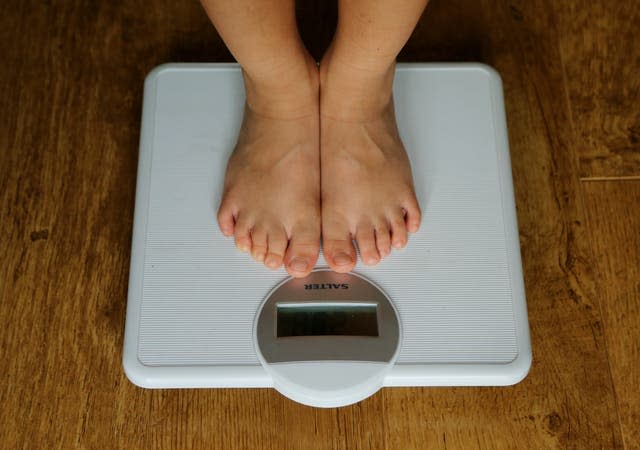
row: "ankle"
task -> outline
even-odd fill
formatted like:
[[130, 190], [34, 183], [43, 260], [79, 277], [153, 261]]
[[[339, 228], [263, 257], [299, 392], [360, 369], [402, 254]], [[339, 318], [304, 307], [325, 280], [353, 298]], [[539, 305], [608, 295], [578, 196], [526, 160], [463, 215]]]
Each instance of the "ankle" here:
[[366, 46], [358, 45], [351, 40], [341, 35], [339, 29], [322, 59], [322, 63], [326, 62], [341, 67], [347, 67], [351, 70], [360, 72], [381, 75], [388, 73], [390, 67], [395, 66], [396, 58], [397, 54], [389, 54], [383, 53], [378, 49]]
[[389, 108], [392, 98], [393, 79], [395, 71], [395, 61], [382, 63], [381, 62], [373, 63], [364, 59], [352, 59], [346, 58], [334, 52], [330, 49], [322, 60], [319, 73], [321, 90], [320, 111], [322, 116], [343, 120], [365, 121], [374, 119]]
[[247, 104], [251, 110], [261, 115], [274, 118], [289, 119], [307, 116], [318, 112], [319, 85], [319, 77], [317, 64], [310, 55], [302, 53], [299, 58], [292, 58], [285, 62], [266, 64], [261, 70], [249, 72], [243, 68], [243, 74]]

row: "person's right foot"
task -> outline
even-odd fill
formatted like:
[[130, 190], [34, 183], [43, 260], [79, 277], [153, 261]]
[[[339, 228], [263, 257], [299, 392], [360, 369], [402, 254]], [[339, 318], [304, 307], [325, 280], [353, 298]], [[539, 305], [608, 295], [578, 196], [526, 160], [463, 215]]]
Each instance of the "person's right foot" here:
[[287, 271], [293, 277], [304, 277], [315, 267], [320, 247], [320, 182], [319, 149], [318, 74], [316, 63], [308, 56], [304, 67], [288, 68], [266, 82], [262, 79], [258, 82], [245, 73], [247, 100], [243, 122], [236, 146], [228, 162], [225, 178], [223, 195], [217, 217], [220, 228], [225, 236], [234, 236], [237, 247], [273, 270], [284, 264]]

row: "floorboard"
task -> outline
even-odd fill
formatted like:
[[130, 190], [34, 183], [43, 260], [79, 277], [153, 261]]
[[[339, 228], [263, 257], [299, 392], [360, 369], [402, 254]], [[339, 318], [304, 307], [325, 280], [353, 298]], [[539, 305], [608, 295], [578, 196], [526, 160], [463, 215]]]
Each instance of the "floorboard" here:
[[[557, 25], [548, 2], [479, 2], [475, 5], [451, 1], [434, 5], [433, 16], [424, 18], [435, 27], [446, 22], [447, 7], [456, 11], [455, 25], [458, 33], [469, 33], [459, 42], [468, 42], [470, 47], [460, 52], [467, 59], [476, 50], [475, 59], [494, 65], [503, 76], [521, 242], [534, 354], [533, 366], [528, 378], [510, 389], [414, 389], [385, 391], [391, 443], [388, 448], [421, 448], [427, 441], [430, 448], [620, 448], [622, 444], [595, 281], [578, 169], [578, 157], [570, 122], [570, 109], [560, 61]], [[438, 33], [426, 25], [415, 32]]]
[[584, 186], [592, 246], [594, 250], [596, 272], [598, 277], [598, 288], [600, 292], [603, 323], [625, 446], [628, 450], [640, 448], [640, 396], [637, 391], [640, 384], [640, 181], [626, 181], [586, 182]]
[[640, 78], [640, 50], [638, 26], [640, 22], [640, 8], [637, 2], [631, 1], [612, 2], [604, 0], [581, 0], [566, 2], [553, 2], [550, 6], [554, 11], [562, 31], [559, 35], [559, 42], [573, 116], [572, 122], [578, 141], [578, 150], [580, 158], [580, 176], [584, 178], [623, 177], [640, 176]]

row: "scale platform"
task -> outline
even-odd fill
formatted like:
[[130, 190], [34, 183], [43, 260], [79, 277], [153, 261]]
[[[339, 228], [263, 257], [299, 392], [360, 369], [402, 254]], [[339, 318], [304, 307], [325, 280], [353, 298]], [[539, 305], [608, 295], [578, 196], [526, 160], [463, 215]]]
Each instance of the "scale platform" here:
[[359, 401], [385, 386], [475, 386], [516, 384], [526, 376], [531, 364], [531, 350], [501, 81], [496, 71], [482, 64], [398, 64], [394, 88], [395, 107], [400, 133], [411, 161], [417, 195], [423, 212], [423, 223], [404, 250], [395, 250], [376, 267], [357, 264], [352, 274], [341, 275], [328, 270], [322, 255], [309, 279], [291, 280], [283, 268], [272, 272], [236, 249], [233, 240], [222, 236], [215, 221], [227, 158], [233, 149], [243, 114], [244, 92], [240, 68], [235, 64], [168, 64], [151, 71], [145, 85], [123, 361], [127, 377], [138, 386], [149, 388], [273, 387], [296, 401], [315, 406], [339, 406]]

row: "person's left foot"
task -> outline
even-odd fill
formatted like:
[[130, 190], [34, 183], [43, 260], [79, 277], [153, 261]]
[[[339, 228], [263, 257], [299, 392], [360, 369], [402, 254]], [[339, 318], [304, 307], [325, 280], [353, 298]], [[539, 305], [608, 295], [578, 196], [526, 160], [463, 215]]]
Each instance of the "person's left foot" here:
[[407, 243], [407, 234], [418, 230], [421, 219], [421, 212], [414, 191], [410, 163], [397, 129], [391, 92], [395, 64], [382, 72], [367, 70], [347, 64], [332, 64], [332, 56], [330, 48], [320, 67], [321, 100], [320, 105], [320, 124], [322, 219], [322, 232], [324, 255], [329, 267], [338, 272], [349, 272], [356, 264], [356, 254], [352, 240], [357, 242], [363, 264], [375, 265], [394, 248], [403, 248]]

